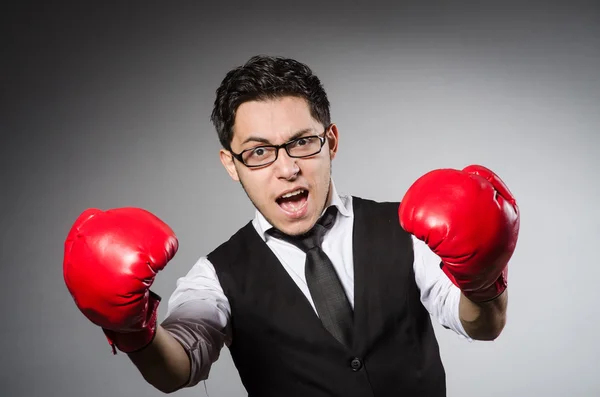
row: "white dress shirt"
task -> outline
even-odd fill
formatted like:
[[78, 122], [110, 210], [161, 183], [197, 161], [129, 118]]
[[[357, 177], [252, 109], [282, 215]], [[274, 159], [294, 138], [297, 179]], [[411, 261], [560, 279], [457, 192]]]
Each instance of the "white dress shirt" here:
[[[162, 324], [186, 349], [190, 357], [192, 372], [191, 377], [187, 386], [191, 386], [208, 377], [210, 366], [216, 360], [223, 345], [229, 345], [231, 338], [229, 323], [231, 311], [228, 301], [219, 283], [215, 268], [204, 255], [195, 264], [186, 275], [178, 279], [175, 290], [168, 301], [167, 317]], [[413, 236], [415, 281], [420, 291], [421, 302], [434, 319], [444, 327], [452, 330], [460, 336], [470, 340], [463, 327], [459, 318], [459, 307], [460, 291], [446, 276], [439, 267], [440, 259], [426, 244]], [[332, 181], [332, 200], [331, 204], [338, 207], [337, 219], [331, 230], [324, 237], [322, 248], [332, 261], [351, 305], [354, 306], [354, 280], [352, 247], [353, 225], [354, 219], [352, 197], [338, 194]], [[271, 225], [260, 212], [256, 211], [252, 224], [259, 235], [273, 252], [289, 275], [308, 299], [317, 313], [306, 282], [304, 269], [305, 253], [294, 245], [266, 234]]]

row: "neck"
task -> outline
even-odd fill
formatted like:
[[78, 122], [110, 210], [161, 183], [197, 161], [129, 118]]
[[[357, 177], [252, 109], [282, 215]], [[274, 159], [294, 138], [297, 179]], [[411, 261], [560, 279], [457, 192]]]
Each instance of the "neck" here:
[[328, 191], [326, 197], [325, 203], [324, 204], [323, 211], [329, 206], [331, 205], [333, 197], [333, 192], [332, 183], [331, 179], [330, 179], [328, 187]]

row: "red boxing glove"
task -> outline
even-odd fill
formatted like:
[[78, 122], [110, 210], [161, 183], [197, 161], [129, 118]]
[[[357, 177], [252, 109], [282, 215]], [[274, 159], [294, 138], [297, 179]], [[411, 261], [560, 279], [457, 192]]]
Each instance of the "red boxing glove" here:
[[115, 354], [117, 349], [127, 353], [142, 349], [154, 339], [157, 323], [157, 309], [161, 298], [149, 290], [156, 276], [174, 256], [178, 248], [178, 241], [172, 230], [156, 216], [142, 209], [132, 208], [120, 208], [106, 211], [95, 209], [88, 209], [81, 214], [74, 223], [65, 242], [64, 249], [63, 275], [67, 287], [77, 306], [90, 321], [102, 328]]
[[514, 197], [500, 178], [487, 168], [477, 165], [470, 165], [462, 170], [440, 169], [429, 172], [415, 181], [408, 190], [399, 207], [398, 212], [400, 224], [405, 230], [426, 243], [441, 259], [442, 270], [450, 279], [470, 300], [478, 302], [494, 299], [507, 288], [507, 265], [516, 247], [520, 225], [519, 210]]

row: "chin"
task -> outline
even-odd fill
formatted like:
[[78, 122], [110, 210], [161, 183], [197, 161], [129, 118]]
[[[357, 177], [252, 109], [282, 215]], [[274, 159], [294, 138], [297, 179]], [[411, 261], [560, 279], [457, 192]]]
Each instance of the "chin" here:
[[299, 235], [303, 234], [307, 232], [313, 227], [314, 223], [312, 215], [311, 217], [306, 217], [306, 218], [290, 220], [285, 218], [277, 217], [277, 220], [275, 222], [271, 222], [276, 228], [289, 235]]
[[286, 234], [293, 235], [301, 235], [307, 232], [314, 226], [314, 222], [312, 222], [308, 219], [307, 218], [306, 220], [293, 224], [289, 226], [290, 230]]

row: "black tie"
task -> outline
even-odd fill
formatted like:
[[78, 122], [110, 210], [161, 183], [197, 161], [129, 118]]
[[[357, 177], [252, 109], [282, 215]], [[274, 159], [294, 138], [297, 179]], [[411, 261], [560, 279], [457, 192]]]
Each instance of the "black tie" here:
[[270, 229], [268, 233], [287, 241], [297, 246], [306, 253], [305, 272], [307, 282], [310, 292], [323, 326], [339, 341], [347, 347], [351, 347], [352, 337], [353, 312], [343, 288], [331, 261], [321, 247], [322, 242], [326, 233], [334, 224], [337, 213], [337, 207], [331, 206], [317, 224], [308, 232], [299, 236], [289, 236], [276, 229]]

